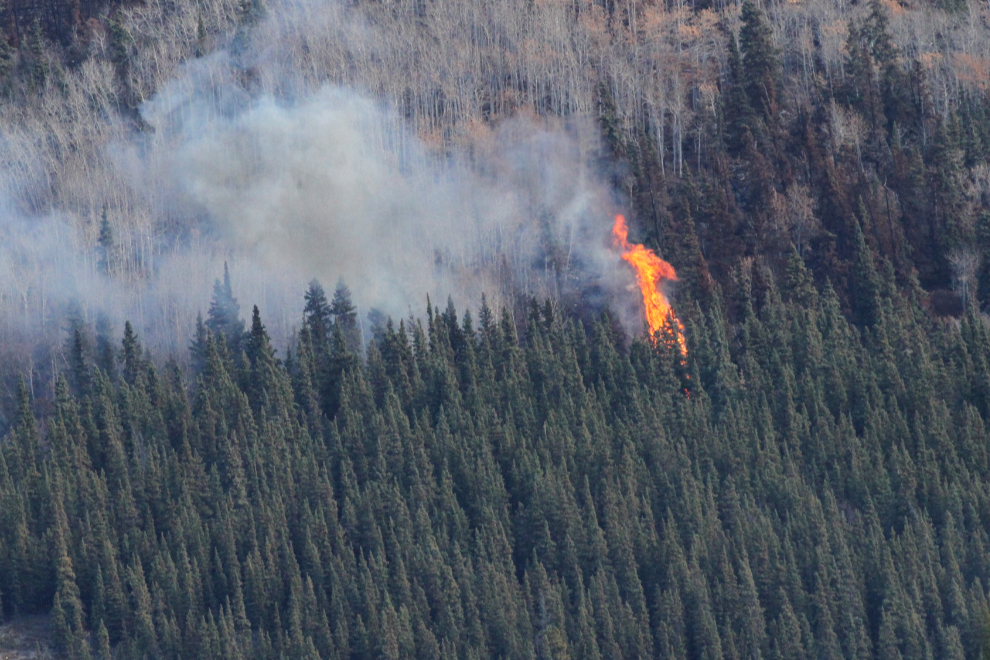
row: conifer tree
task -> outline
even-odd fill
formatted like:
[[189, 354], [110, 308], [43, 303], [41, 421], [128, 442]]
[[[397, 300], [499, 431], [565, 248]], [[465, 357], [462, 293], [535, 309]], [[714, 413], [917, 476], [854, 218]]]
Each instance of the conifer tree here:
[[852, 276], [853, 280], [854, 304], [859, 322], [870, 327], [879, 321], [881, 309], [879, 277], [873, 262], [873, 256], [864, 239], [860, 223], [855, 223], [853, 239], [854, 261]]
[[100, 230], [98, 241], [98, 267], [103, 274], [108, 276], [112, 274], [113, 266], [113, 260], [115, 245], [113, 230], [109, 222], [108, 214], [108, 210], [105, 205], [101, 215]]
[[54, 540], [54, 560], [57, 567], [56, 588], [52, 611], [52, 620], [54, 641], [59, 651], [71, 660], [87, 660], [91, 657], [84, 625], [84, 610], [72, 561], [68, 554], [67, 542], [70, 532], [69, 525], [64, 508], [60, 472], [54, 475], [54, 514], [55, 524], [53, 532]]
[[323, 288], [317, 280], [313, 279], [309, 284], [308, 289], [304, 296], [305, 304], [303, 316], [315, 346], [320, 346], [329, 339], [334, 314], [331, 310], [331, 306], [327, 299]]
[[362, 349], [361, 334], [358, 324], [356, 308], [351, 299], [351, 292], [341, 278], [337, 284], [329, 310], [329, 314], [333, 317], [335, 327], [339, 327], [348, 351], [353, 354], [359, 355]]
[[232, 291], [231, 282], [227, 263], [225, 261], [223, 281], [215, 280], [213, 295], [205, 325], [210, 330], [216, 335], [223, 334], [227, 345], [234, 357], [239, 356], [241, 349], [241, 344], [244, 333], [244, 322], [239, 316], [240, 307]]
[[767, 128], [771, 128], [775, 125], [777, 110], [777, 91], [779, 71], [779, 61], [777, 52], [772, 43], [772, 31], [761, 11], [751, 0], [747, 0], [742, 6], [742, 25], [739, 37], [739, 47], [742, 57], [742, 86], [748, 98], [749, 104], [758, 114]]
[[112, 660], [112, 654], [107, 629], [102, 620], [101, 620], [98, 627], [96, 636], [97, 642], [97, 647], [96, 660]]
[[64, 552], [58, 560], [58, 585], [52, 609], [52, 620], [54, 641], [61, 653], [71, 660], [81, 660], [91, 658], [85, 631], [83, 627], [83, 607], [71, 560]]
[[202, 319], [202, 314], [198, 313], [192, 341], [189, 347], [191, 363], [191, 367], [194, 374], [199, 375], [204, 370], [206, 363], [206, 348], [209, 331]]
[[130, 322], [128, 320], [125, 325], [121, 356], [122, 368], [122, 375], [126, 383], [133, 386], [137, 381], [139, 375], [145, 367], [143, 359], [141, 346]]
[[75, 392], [81, 395], [88, 394], [92, 376], [89, 362], [86, 338], [82, 326], [75, 324], [71, 331], [69, 351], [70, 368], [69, 373], [71, 383]]

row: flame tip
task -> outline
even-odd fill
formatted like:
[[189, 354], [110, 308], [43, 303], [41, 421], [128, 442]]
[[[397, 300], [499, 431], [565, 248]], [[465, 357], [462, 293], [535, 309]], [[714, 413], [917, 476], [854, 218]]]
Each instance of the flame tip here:
[[624, 215], [616, 214], [612, 232], [617, 246], [622, 249], [621, 258], [633, 267], [643, 300], [651, 337], [666, 325], [673, 330], [682, 355], [687, 353], [683, 326], [674, 313], [668, 300], [661, 288], [662, 284], [668, 280], [677, 281], [676, 272], [672, 266], [642, 244], [632, 244], [628, 242], [628, 227]]

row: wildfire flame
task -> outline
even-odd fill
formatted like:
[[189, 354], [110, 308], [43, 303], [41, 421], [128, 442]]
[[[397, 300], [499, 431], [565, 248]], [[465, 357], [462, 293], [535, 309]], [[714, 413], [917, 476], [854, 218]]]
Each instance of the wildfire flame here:
[[676, 328], [677, 341], [682, 355], [686, 356], [687, 350], [683, 332], [683, 326], [674, 314], [668, 300], [660, 288], [661, 283], [668, 280], [677, 281], [675, 269], [667, 262], [658, 257], [653, 251], [640, 244], [630, 244], [627, 239], [628, 229], [624, 215], [616, 215], [613, 233], [616, 245], [623, 250], [621, 258], [633, 266], [642, 295], [651, 336], [666, 326], [672, 330]]

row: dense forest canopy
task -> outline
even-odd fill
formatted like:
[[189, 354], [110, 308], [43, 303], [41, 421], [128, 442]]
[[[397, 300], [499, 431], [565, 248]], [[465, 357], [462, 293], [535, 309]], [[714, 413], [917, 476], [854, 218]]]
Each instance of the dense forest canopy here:
[[[555, 0], [252, 1], [4, 2], [0, 8], [0, 371], [7, 388], [0, 423], [0, 619], [49, 614], [55, 650], [69, 658], [685, 658], [852, 658], [957, 660], [990, 651], [990, 324], [990, 5], [973, 1], [736, 3]], [[340, 280], [328, 290], [315, 279], [269, 316], [262, 299], [281, 295], [280, 262], [335, 248], [304, 213], [368, 207], [308, 190], [330, 180], [304, 176], [312, 163], [365, 173], [366, 197], [401, 197], [370, 225], [405, 238], [425, 227], [437, 235], [483, 219], [497, 257], [475, 262], [449, 251], [426, 251], [428, 264], [478, 272], [479, 304], [434, 306], [390, 318]], [[626, 211], [632, 241], [656, 250], [678, 271], [671, 301], [680, 322], [650, 336], [622, 313], [639, 293], [611, 285], [591, 264], [609, 252], [574, 245], [608, 239], [612, 212]], [[345, 164], [303, 159], [272, 177], [269, 161], [368, 134], [379, 150]], [[264, 224], [307, 230], [305, 254], [288, 243], [240, 255], [222, 213], [250, 216], [248, 243], [268, 245]], [[401, 191], [421, 184], [446, 215], [445, 224], [415, 225], [427, 205]], [[333, 132], [324, 111], [338, 118], [373, 117], [372, 132]], [[328, 128], [321, 142], [301, 128], [287, 141], [262, 129], [275, 122]], [[221, 145], [225, 167], [203, 169], [205, 146]], [[429, 185], [442, 178], [471, 184], [471, 195]], [[615, 251], [613, 271], [634, 282]], [[281, 207], [257, 193], [271, 183]]]
[[128, 324], [121, 345], [90, 356], [76, 332], [69, 371], [57, 383], [53, 412], [38, 422], [23, 383], [15, 426], [0, 448], [0, 589], [5, 617], [51, 610], [54, 641], [65, 657], [134, 658], [976, 658], [981, 652], [988, 621], [990, 469], [986, 420], [990, 405], [990, 329], [973, 304], [957, 325], [935, 322], [914, 302], [894, 296], [892, 279], [882, 279], [871, 325], [860, 328], [846, 320], [833, 288], [817, 291], [795, 250], [780, 289], [768, 272], [739, 271], [731, 294], [687, 322], [687, 359], [673, 334], [628, 338], [606, 314], [586, 328], [534, 299], [518, 328], [508, 311], [427, 308], [426, 318], [378, 324], [363, 360], [354, 352], [354, 311], [342, 286], [330, 301], [318, 282], [310, 286], [296, 346], [277, 359], [256, 306], [249, 330], [238, 329], [228, 301], [217, 300], [191, 348], [198, 382], [190, 393], [176, 361], [157, 368]]

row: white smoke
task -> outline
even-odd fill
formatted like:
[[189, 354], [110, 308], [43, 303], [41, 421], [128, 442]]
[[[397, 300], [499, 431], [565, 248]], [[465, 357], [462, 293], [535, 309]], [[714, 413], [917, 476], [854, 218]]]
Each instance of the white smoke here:
[[[12, 327], [60, 332], [67, 303], [74, 302], [88, 322], [105, 313], [118, 329], [129, 318], [149, 346], [183, 352], [198, 313], [207, 311], [213, 283], [227, 260], [243, 316], [256, 303], [276, 343], [283, 345], [299, 322], [305, 284], [315, 276], [331, 291], [338, 278], [346, 280], [361, 311], [376, 307], [397, 317], [421, 312], [428, 294], [439, 303], [452, 296], [460, 309], [476, 307], [484, 291], [495, 307], [508, 304], [517, 292], [557, 298], [588, 278], [608, 280], [607, 290], [615, 287], [617, 257], [607, 249], [612, 196], [595, 171], [600, 149], [594, 122], [517, 117], [494, 126], [477, 126], [461, 147], [438, 149], [423, 143], [396, 110], [398, 100], [332, 84], [312, 85], [279, 47], [280, 40], [299, 40], [298, 5], [279, 20], [276, 10], [258, 29], [267, 46], [230, 56], [230, 48], [189, 62], [139, 110], [146, 130], [114, 139], [76, 166], [83, 173], [90, 162], [101, 163], [103, 182], [84, 204], [65, 204], [39, 209], [23, 202], [26, 191], [44, 184], [11, 161], [5, 162], [6, 205], [0, 223], [0, 300], [8, 338]], [[116, 240], [108, 266], [97, 243], [101, 213], [109, 218]], [[31, 163], [30, 138], [20, 163]], [[246, 69], [261, 83], [244, 84]]]
[[[212, 116], [205, 120], [211, 129], [203, 133], [204, 113], [194, 110], [197, 130], [188, 136], [180, 126], [176, 147], [168, 154], [171, 173], [187, 202], [209, 219], [224, 243], [240, 254], [249, 254], [263, 269], [292, 263], [301, 278], [317, 277], [330, 284], [343, 276], [359, 300], [397, 314], [422, 304], [427, 294], [443, 299], [452, 294], [462, 304], [476, 304], [482, 291], [499, 296], [508, 277], [533, 294], [552, 295], [558, 269], [572, 267], [575, 256], [588, 263], [588, 235], [608, 227], [602, 189], [596, 189], [576, 143], [559, 132], [547, 132], [522, 119], [506, 123], [491, 138], [482, 175], [458, 154], [439, 162], [384, 109], [351, 91], [327, 87], [291, 103], [263, 95], [231, 117]], [[545, 259], [549, 245], [558, 246], [566, 258], [552, 267]], [[144, 116], [153, 127], [168, 121], [150, 104]]]

